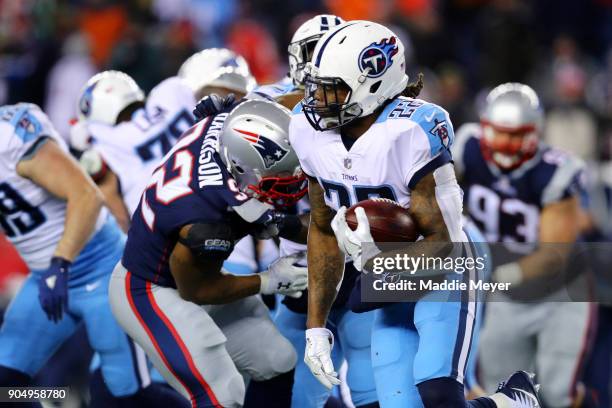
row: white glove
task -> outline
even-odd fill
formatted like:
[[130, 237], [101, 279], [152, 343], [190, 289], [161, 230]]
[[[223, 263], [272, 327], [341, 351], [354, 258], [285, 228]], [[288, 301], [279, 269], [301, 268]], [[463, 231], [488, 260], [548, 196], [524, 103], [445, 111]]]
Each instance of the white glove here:
[[333, 364], [331, 358], [331, 352], [333, 348], [334, 338], [333, 333], [329, 330], [325, 328], [313, 328], [306, 330], [305, 334], [306, 338], [306, 345], [304, 357], [304, 361], [317, 380], [327, 388], [331, 389], [334, 385], [338, 385], [342, 382], [337, 378], [338, 374], [334, 370]]
[[[337, 239], [339, 247], [345, 254], [351, 258], [355, 267], [358, 271], [362, 271], [364, 265], [367, 261], [381, 252], [376, 246], [370, 231], [369, 222], [365, 210], [361, 207], [356, 207], [355, 212], [358, 224], [357, 229], [353, 231], [346, 222], [346, 207], [341, 206], [332, 220], [331, 225]], [[371, 243], [371, 245], [366, 245], [368, 249], [365, 254], [362, 248], [363, 243]]]
[[298, 254], [279, 258], [268, 267], [268, 270], [259, 274], [261, 280], [260, 293], [265, 294], [272, 294], [277, 293], [296, 298], [300, 297], [302, 293], [301, 291], [307, 288], [308, 279], [307, 268], [295, 265], [299, 258]]
[[84, 151], [79, 160], [79, 163], [84, 170], [92, 177], [99, 174], [103, 170], [104, 166], [104, 161], [101, 156], [98, 152], [92, 149], [87, 149], [89, 150]]
[[77, 150], [82, 151], [89, 149], [91, 146], [90, 140], [91, 138], [89, 132], [88, 127], [85, 121], [81, 120], [75, 120], [73, 123], [71, 120], [71, 125], [69, 131], [69, 142], [70, 146]]

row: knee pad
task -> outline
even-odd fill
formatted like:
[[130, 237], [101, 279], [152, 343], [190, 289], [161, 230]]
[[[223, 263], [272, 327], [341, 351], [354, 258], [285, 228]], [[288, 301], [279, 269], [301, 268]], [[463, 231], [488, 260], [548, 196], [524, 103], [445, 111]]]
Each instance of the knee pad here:
[[27, 374], [17, 370], [4, 366], [0, 366], [0, 387], [25, 387], [30, 386], [32, 381], [32, 377]]
[[417, 385], [418, 390], [422, 401], [425, 408], [466, 408], [466, 400], [464, 394], [464, 389], [462, 384], [451, 378], [445, 377], [425, 381]]

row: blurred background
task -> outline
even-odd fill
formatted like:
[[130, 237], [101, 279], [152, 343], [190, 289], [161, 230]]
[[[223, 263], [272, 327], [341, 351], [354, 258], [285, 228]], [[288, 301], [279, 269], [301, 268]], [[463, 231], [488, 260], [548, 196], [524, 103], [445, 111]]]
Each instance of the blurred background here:
[[[129, 73], [146, 92], [163, 79], [176, 74], [183, 61], [194, 52], [203, 48], [224, 46], [245, 56], [259, 84], [275, 82], [287, 73], [287, 46], [294, 31], [305, 20], [319, 13], [336, 14], [347, 20], [366, 19], [386, 24], [401, 37], [406, 47], [409, 75], [424, 72], [426, 85], [420, 97], [439, 104], [449, 111], [455, 129], [467, 122], [478, 120], [478, 110], [487, 91], [501, 82], [518, 81], [531, 85], [539, 94], [547, 113], [543, 138], [551, 144], [573, 152], [588, 163], [590, 193], [585, 206], [588, 211], [585, 229], [593, 231], [593, 239], [607, 240], [612, 230], [611, 202], [612, 166], [612, 0], [286, 0], [282, 1], [266, 0], [0, 0], [0, 105], [22, 102], [36, 103], [44, 109], [60, 133], [66, 136], [81, 86], [95, 73], [105, 69], [117, 69]], [[0, 301], [6, 305], [26, 268], [0, 235]], [[64, 372], [81, 372], [88, 346], [76, 336], [81, 357], [72, 362], [61, 358], [50, 370], [60, 364]], [[51, 385], [59, 376], [54, 371], [42, 373], [39, 382]]]

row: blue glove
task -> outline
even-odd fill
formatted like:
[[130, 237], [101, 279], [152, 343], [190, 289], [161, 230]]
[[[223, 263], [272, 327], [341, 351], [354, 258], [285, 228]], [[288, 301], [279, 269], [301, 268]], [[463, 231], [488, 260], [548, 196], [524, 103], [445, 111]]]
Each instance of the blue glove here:
[[199, 121], [209, 116], [215, 115], [221, 112], [231, 105], [235, 102], [235, 95], [230, 93], [226, 97], [222, 97], [218, 95], [213, 93], [201, 99], [197, 104], [193, 112], [194, 116], [196, 117], [196, 121]]
[[48, 319], [57, 322], [62, 319], [63, 313], [67, 308], [68, 304], [68, 295], [67, 286], [69, 271], [72, 263], [69, 261], [60, 257], [52, 257], [50, 266], [43, 274], [39, 282], [39, 299], [41, 306], [47, 315]]

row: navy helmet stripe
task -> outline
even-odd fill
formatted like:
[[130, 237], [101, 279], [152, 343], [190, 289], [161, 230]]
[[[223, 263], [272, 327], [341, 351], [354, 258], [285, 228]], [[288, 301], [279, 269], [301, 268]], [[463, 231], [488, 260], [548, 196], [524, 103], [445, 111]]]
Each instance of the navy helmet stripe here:
[[319, 67], [323, 52], [330, 40], [338, 33], [344, 29], [352, 25], [356, 24], [356, 22], [351, 22], [331, 34], [326, 40], [321, 47], [317, 56], [315, 64], [316, 67]]

